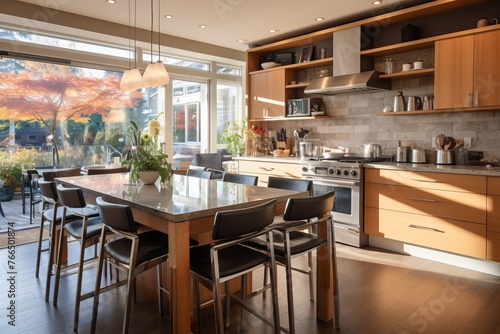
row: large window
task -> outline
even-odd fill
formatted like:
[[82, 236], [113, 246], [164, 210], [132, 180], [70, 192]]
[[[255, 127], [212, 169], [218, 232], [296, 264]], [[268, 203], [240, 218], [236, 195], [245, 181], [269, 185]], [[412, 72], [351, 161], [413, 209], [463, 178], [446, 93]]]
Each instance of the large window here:
[[[224, 61], [219, 57], [211, 57], [189, 51], [189, 57], [178, 56], [186, 52], [161, 57], [171, 77], [170, 85], [129, 92], [120, 91], [118, 85], [122, 72], [115, 69], [126, 66], [125, 60], [135, 54], [127, 46], [103, 42], [97, 43], [77, 37], [71, 38], [4, 29], [0, 29], [0, 48], [6, 50], [7, 57], [0, 59], [0, 145], [9, 148], [21, 146], [46, 150], [49, 154], [55, 144], [65, 165], [109, 164], [113, 156], [120, 155], [122, 148], [128, 144], [127, 133], [131, 119], [143, 129], [149, 121], [164, 111], [164, 116], [160, 120], [164, 127], [162, 142], [166, 143], [165, 151], [172, 157], [178, 153], [190, 155], [197, 152], [212, 152], [224, 145], [217, 140], [226, 122], [243, 117], [242, 79], [243, 62]], [[138, 46], [138, 67], [145, 68], [150, 61], [151, 55]], [[9, 52], [9, 45], [26, 45], [32, 53], [18, 54], [15, 48]], [[47, 56], [46, 50], [52, 50], [49, 55], [64, 49], [64, 60]], [[73, 53], [78, 66], [71, 66]], [[47, 158], [44, 164], [55, 163]], [[53, 141], [47, 139], [52, 135]]]

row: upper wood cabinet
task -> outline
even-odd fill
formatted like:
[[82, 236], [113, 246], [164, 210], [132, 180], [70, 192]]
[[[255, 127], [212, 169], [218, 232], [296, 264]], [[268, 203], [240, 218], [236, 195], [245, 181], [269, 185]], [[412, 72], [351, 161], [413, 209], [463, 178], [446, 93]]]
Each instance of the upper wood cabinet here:
[[296, 76], [295, 72], [281, 68], [264, 71], [261, 71], [250, 74], [250, 83], [249, 87], [250, 93], [249, 113], [250, 119], [260, 119], [282, 117], [286, 117], [286, 101], [295, 97], [293, 91], [285, 89], [285, 83], [296, 80]]
[[500, 86], [496, 84], [500, 78], [500, 62], [498, 54], [500, 50], [500, 31], [496, 30], [482, 33], [436, 41], [435, 50], [435, 109], [482, 107], [500, 105]]

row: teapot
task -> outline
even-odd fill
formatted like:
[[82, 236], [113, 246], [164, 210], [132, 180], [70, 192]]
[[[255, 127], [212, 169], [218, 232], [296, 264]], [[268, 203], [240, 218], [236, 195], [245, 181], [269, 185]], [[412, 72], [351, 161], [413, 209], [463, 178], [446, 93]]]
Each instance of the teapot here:
[[393, 111], [395, 112], [404, 111], [405, 109], [405, 102], [403, 94], [401, 91], [398, 91], [399, 95], [395, 96], [394, 101]]
[[407, 107], [406, 111], [414, 111], [418, 109], [421, 109], [422, 103], [422, 101], [420, 97], [410, 96], [408, 98]]

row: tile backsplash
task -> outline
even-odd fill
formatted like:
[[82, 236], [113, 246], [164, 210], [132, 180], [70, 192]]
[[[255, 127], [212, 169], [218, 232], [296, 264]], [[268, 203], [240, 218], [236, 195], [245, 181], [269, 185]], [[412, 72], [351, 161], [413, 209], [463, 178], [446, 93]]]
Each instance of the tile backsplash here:
[[327, 109], [327, 114], [332, 118], [325, 119], [303, 120], [290, 120], [267, 122], [260, 122], [259, 126], [263, 127], [271, 133], [285, 127], [289, 136], [293, 136], [293, 130], [302, 128], [307, 129], [311, 132], [311, 138], [320, 139], [324, 146], [338, 146], [347, 147], [355, 152], [359, 152], [359, 145], [369, 143], [377, 143], [386, 147], [384, 153], [395, 154], [398, 140], [404, 145], [410, 145], [428, 150], [429, 161], [433, 162], [434, 152], [432, 146], [433, 138], [440, 133], [456, 138], [472, 137], [472, 150], [483, 151], [485, 158], [494, 159], [500, 159], [500, 110], [428, 114], [401, 116], [381, 116], [375, 115], [388, 106], [392, 107], [394, 98], [401, 90], [405, 96], [418, 96], [433, 95], [433, 76], [410, 79], [393, 80], [391, 91], [330, 96], [322, 96]]

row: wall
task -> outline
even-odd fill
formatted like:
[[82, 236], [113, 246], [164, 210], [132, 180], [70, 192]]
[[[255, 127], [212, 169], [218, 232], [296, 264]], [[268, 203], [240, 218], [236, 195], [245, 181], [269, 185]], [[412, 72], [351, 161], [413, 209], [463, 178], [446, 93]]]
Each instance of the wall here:
[[[381, 112], [385, 106], [392, 106], [394, 98], [401, 90], [405, 96], [416, 96], [433, 95], [434, 85], [434, 76], [420, 78], [392, 80], [392, 91], [331, 96], [322, 96], [328, 113], [333, 118], [327, 119], [263, 122], [258, 125], [269, 131], [276, 131], [281, 128], [286, 128], [288, 136], [293, 136], [293, 130], [302, 128], [310, 130], [312, 138], [320, 138], [324, 146], [339, 146], [348, 147], [359, 152], [359, 145], [369, 143], [378, 143], [386, 146], [385, 154], [396, 154], [397, 140], [401, 140], [402, 145], [411, 145], [428, 150], [428, 158], [430, 162], [434, 162], [434, 150], [432, 146], [432, 138], [441, 133], [457, 138], [472, 137], [472, 149], [483, 151], [485, 158], [500, 159], [500, 149], [498, 144], [500, 140], [500, 110], [492, 111], [453, 113], [441, 113], [433, 115], [385, 116], [377, 116], [376, 113]], [[434, 49], [426, 49], [415, 52], [395, 56], [395, 68], [399, 69], [402, 63], [419, 59], [424, 59], [424, 67], [433, 67], [433, 55]], [[325, 68], [319, 68], [302, 73], [298, 80], [307, 82], [310, 78], [318, 76], [320, 70]], [[383, 58], [376, 58], [375, 69], [383, 71]], [[329, 69], [331, 75], [331, 67], [324, 67]]]

